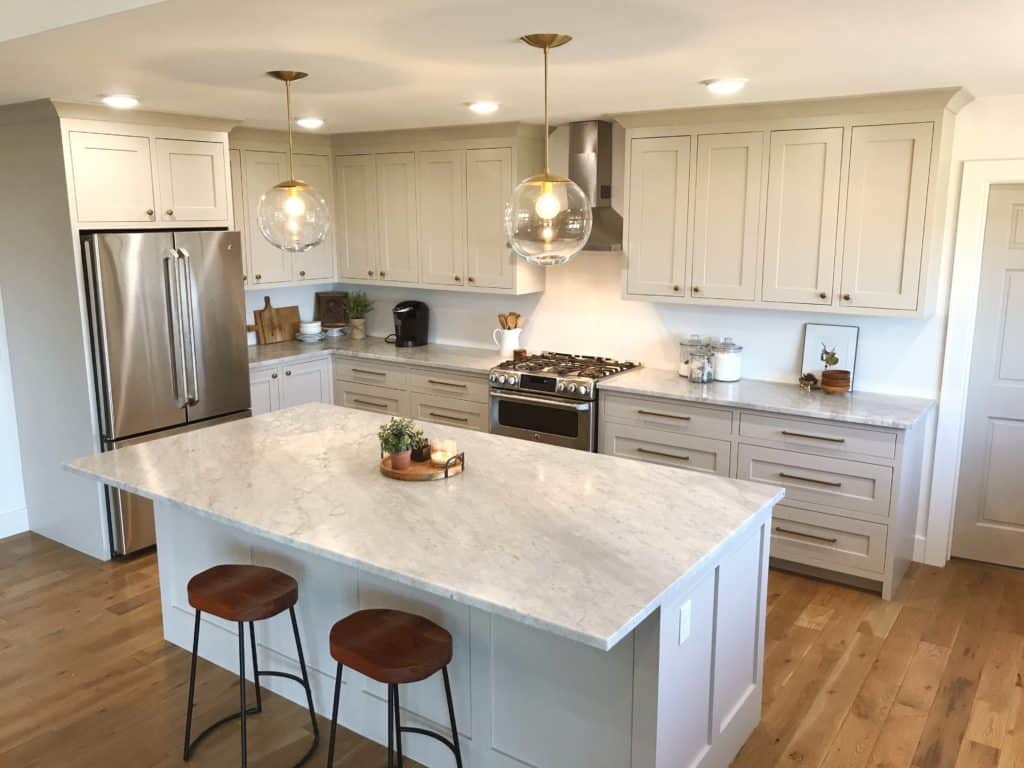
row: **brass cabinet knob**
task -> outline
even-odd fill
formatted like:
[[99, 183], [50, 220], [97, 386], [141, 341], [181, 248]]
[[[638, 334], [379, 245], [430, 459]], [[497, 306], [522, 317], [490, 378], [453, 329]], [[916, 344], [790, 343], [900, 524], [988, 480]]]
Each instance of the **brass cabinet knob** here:
[[299, 274], [301, 278], [306, 276], [306, 272], [304, 270], [300, 270]]
[[672, 289], [674, 292], [678, 292], [681, 290], [679, 285], [674, 285], [673, 284]]
[[278, 378], [278, 374], [276, 372], [271, 374], [271, 378], [273, 379], [277, 379]]
[[379, 277], [383, 278], [385, 277], [385, 273], [384, 271], [380, 271], [379, 273]]
[[461, 282], [461, 277], [457, 275], [455, 275], [454, 278], [455, 282]]
[[850, 301], [852, 296], [848, 293], [844, 293], [842, 297], [843, 301]]
[[828, 297], [827, 293], [823, 292], [819, 293], [819, 298], [825, 301]]
[[255, 274], [255, 278], [257, 281], [261, 280], [262, 276], [260, 273], [256, 273], [258, 274]]
[[155, 211], [152, 209], [147, 209], [145, 213], [146, 213], [147, 216], [151, 217], [154, 215]]
[[469, 283], [473, 283], [475, 282], [475, 278], [471, 277], [468, 277], [467, 280]]
[[374, 271], [371, 269], [367, 271], [368, 276], [372, 277], [374, 275]]
[[289, 370], [286, 370], [285, 373], [286, 376], [291, 376], [292, 374], [293, 373]]
[[701, 289], [699, 287], [695, 286], [692, 288], [692, 292], [696, 294], [697, 293], [699, 293]]
[[174, 212], [173, 209], [167, 209], [164, 213], [168, 216], [173, 216]]

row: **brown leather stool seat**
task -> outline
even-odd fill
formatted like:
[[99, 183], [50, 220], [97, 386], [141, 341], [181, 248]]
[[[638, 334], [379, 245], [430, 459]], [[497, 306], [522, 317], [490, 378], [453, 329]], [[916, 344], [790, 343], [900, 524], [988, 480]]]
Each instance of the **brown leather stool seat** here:
[[187, 589], [189, 603], [193, 608], [232, 622], [247, 622], [268, 619], [293, 607], [298, 602], [298, 583], [291, 576], [271, 568], [251, 565], [227, 564], [212, 567], [196, 575], [189, 581]]

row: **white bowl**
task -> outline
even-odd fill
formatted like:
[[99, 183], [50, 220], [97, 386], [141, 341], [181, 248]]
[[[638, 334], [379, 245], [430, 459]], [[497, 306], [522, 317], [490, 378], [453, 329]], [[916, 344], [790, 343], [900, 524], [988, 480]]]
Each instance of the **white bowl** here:
[[322, 329], [322, 321], [300, 321], [299, 331], [304, 335], [312, 335], [319, 334]]

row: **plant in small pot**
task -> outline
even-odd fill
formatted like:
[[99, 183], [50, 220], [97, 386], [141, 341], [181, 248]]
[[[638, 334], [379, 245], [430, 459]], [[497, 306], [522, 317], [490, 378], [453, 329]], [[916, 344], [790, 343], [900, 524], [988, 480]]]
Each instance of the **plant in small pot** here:
[[378, 433], [382, 451], [390, 457], [392, 468], [398, 470], [407, 469], [411, 463], [413, 449], [420, 447], [425, 441], [423, 432], [419, 430], [411, 419], [395, 417], [381, 427]]
[[365, 327], [367, 314], [373, 309], [373, 303], [364, 291], [354, 291], [347, 297], [346, 308], [349, 318], [350, 336], [353, 340], [366, 339]]

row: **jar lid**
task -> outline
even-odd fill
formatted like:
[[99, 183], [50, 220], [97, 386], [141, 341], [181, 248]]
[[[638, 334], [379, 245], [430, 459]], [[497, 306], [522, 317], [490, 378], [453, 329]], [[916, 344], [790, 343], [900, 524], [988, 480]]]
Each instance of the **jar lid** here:
[[741, 352], [743, 348], [742, 346], [735, 344], [731, 337], [726, 337], [721, 341], [713, 345], [713, 348], [716, 353], [723, 352]]

